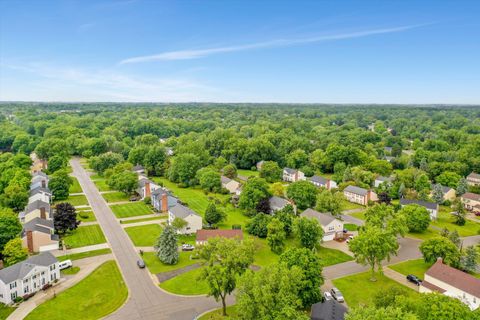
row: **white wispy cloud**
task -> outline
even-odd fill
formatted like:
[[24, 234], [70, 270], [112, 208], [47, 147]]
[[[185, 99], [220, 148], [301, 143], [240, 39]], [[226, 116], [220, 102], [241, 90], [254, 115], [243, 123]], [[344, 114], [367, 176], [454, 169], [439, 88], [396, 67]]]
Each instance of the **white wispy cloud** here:
[[157, 61], [182, 60], [196, 59], [216, 54], [243, 51], [266, 48], [282, 47], [329, 41], [341, 40], [365, 37], [375, 35], [401, 32], [420, 27], [426, 24], [421, 25], [411, 25], [392, 28], [376, 29], [355, 32], [334, 34], [303, 38], [279, 39], [256, 43], [242, 45], [219, 47], [194, 50], [184, 50], [164, 52], [153, 55], [139, 56], [125, 59], [119, 62], [121, 64], [127, 64]]

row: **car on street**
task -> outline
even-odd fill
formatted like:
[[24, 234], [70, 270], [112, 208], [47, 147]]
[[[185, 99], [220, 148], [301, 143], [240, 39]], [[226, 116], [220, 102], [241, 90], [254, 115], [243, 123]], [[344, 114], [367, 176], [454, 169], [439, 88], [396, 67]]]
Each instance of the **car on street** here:
[[143, 260], [142, 259], [138, 259], [140, 260], [137, 260], [137, 266], [142, 269], [145, 268], [145, 264]]
[[406, 279], [410, 282], [417, 285], [417, 287], [418, 285], [419, 287], [422, 282], [423, 281], [414, 275], [411, 274], [407, 275]]
[[325, 293], [324, 291], [324, 300], [327, 301], [332, 300], [333, 298], [330, 292], [326, 291]]
[[334, 299], [338, 301], [339, 302], [344, 302], [344, 298], [340, 290], [335, 287], [333, 287], [330, 291], [330, 292]]
[[193, 245], [189, 244], [183, 244], [182, 247], [182, 251], [192, 251], [196, 248]]

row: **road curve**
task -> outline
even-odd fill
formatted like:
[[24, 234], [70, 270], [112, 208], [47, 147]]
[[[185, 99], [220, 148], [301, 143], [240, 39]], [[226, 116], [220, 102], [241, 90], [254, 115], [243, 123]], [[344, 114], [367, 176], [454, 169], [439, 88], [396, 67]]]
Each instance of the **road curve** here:
[[129, 291], [129, 296], [125, 305], [104, 319], [140, 320], [161, 319], [191, 320], [203, 312], [220, 306], [213, 298], [201, 297], [182, 297], [168, 294], [160, 290], [153, 282], [148, 270], [138, 268], [136, 262], [139, 257], [129, 238], [117, 221], [113, 213], [90, 178], [88, 172], [81, 166], [79, 159], [75, 158], [70, 161], [73, 170], [73, 174], [78, 180], [94, 212], [98, 222], [104, 233], [120, 268]]

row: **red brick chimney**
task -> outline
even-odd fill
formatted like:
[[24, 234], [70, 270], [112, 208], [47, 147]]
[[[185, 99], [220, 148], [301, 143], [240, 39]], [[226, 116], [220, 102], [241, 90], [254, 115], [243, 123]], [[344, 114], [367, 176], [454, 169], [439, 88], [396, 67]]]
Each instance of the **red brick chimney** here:
[[327, 179], [326, 187], [328, 191], [329, 189], [330, 191], [330, 179]]
[[29, 252], [32, 253], [33, 251], [33, 236], [32, 231], [28, 231], [26, 232], [27, 240], [27, 247]]
[[163, 212], [167, 212], [168, 210], [168, 197], [166, 193], [164, 193], [162, 194], [161, 205], [161, 211]]
[[365, 205], [368, 205], [369, 200], [370, 202], [371, 196], [371, 192], [373, 191], [369, 190], [367, 192], [366, 201]]
[[151, 191], [150, 184], [151, 183], [147, 182], [145, 184], [145, 197], [150, 197], [151, 195]]
[[42, 219], [46, 219], [46, 212], [45, 207], [41, 207], [43, 208], [40, 208], [40, 218]]
[[298, 170], [296, 170], [295, 173], [294, 178], [294, 182], [298, 181]]

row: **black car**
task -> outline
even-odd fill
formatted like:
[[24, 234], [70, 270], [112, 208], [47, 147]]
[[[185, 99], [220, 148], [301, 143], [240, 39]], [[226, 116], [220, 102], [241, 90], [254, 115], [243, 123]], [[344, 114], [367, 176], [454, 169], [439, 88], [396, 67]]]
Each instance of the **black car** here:
[[145, 264], [143, 260], [142, 259], [138, 259], [140, 260], [137, 260], [137, 266], [142, 269], [145, 268]]
[[414, 275], [410, 275], [412, 274], [408, 275], [406, 276], [408, 277], [406, 277], [408, 281], [413, 283], [417, 285], [418, 287], [422, 282], [422, 280], [421, 280], [417, 277]]

